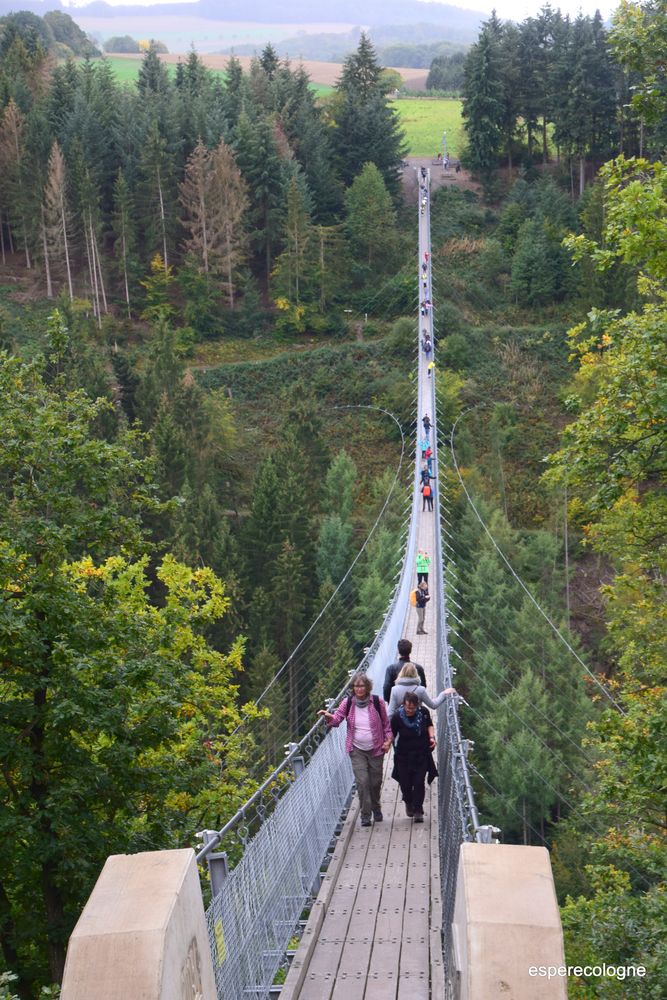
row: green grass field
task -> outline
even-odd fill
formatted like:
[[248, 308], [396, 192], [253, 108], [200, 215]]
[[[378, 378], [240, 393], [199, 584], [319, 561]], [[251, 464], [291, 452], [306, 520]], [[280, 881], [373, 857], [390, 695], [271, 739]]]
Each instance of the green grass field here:
[[[442, 132], [447, 131], [447, 149], [450, 156], [456, 157], [460, 155], [463, 130], [460, 101], [440, 98], [403, 98], [392, 102], [398, 112], [407, 137], [408, 155], [415, 156], [435, 156], [438, 151], [442, 151]], [[131, 58], [110, 56], [106, 57], [118, 81], [130, 84], [136, 81], [142, 57]], [[312, 89], [319, 97], [333, 92], [333, 87], [313, 82]], [[171, 76], [175, 74], [176, 66], [171, 64], [167, 67]], [[217, 75], [224, 75], [223, 70], [211, 70]]]
[[[116, 78], [121, 83], [133, 84], [137, 79], [140, 66], [143, 58], [138, 55], [134, 58], [106, 55], [106, 60], [110, 64]], [[332, 92], [334, 88], [324, 84], [312, 83], [311, 88], [319, 97]], [[172, 78], [175, 74], [176, 68], [175, 64], [167, 64], [167, 70]], [[224, 77], [224, 70], [210, 69], [214, 75]]]
[[401, 123], [406, 134], [409, 156], [436, 156], [438, 152], [442, 152], [442, 138], [445, 131], [447, 138], [447, 151], [450, 157], [458, 157], [461, 153], [463, 134], [463, 124], [461, 114], [462, 106], [460, 100], [439, 98], [405, 98], [392, 102], [400, 115]]

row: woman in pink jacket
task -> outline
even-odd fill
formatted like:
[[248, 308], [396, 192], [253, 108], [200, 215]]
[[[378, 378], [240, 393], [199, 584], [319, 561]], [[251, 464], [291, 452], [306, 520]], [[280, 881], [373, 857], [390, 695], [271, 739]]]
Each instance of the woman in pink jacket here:
[[347, 720], [346, 749], [349, 754], [360, 800], [362, 827], [371, 827], [371, 817], [377, 822], [383, 821], [380, 800], [384, 754], [391, 748], [393, 736], [387, 713], [385, 702], [378, 695], [372, 695], [372, 681], [364, 672], [357, 672], [351, 680], [352, 693], [345, 698], [334, 713], [322, 710], [317, 714], [324, 716], [329, 726], [338, 727], [343, 720]]

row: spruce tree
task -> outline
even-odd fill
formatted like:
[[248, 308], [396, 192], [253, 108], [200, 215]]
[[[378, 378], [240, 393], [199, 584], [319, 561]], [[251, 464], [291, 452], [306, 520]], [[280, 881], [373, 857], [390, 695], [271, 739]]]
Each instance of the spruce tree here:
[[59, 144], [55, 140], [49, 160], [47, 184], [44, 194], [43, 228], [45, 265], [50, 279], [61, 273], [67, 284], [70, 301], [73, 297], [71, 248], [73, 224], [67, 197], [65, 163]]
[[484, 24], [477, 43], [471, 47], [465, 63], [463, 97], [463, 110], [467, 139], [466, 161], [474, 172], [488, 173], [496, 164], [503, 137], [503, 91], [502, 66], [498, 23], [495, 18]]
[[113, 192], [113, 204], [112, 227], [114, 238], [114, 247], [117, 266], [129, 319], [132, 315], [132, 297], [136, 290], [139, 267], [137, 257], [135, 211], [131, 192], [123, 171], [119, 169]]
[[306, 199], [295, 174], [291, 179], [287, 194], [287, 206], [284, 231], [284, 249], [278, 258], [272, 276], [272, 287], [274, 295], [283, 296], [298, 307], [302, 300], [310, 300], [316, 292], [314, 281], [316, 262], [313, 227]]
[[396, 214], [391, 198], [379, 169], [373, 162], [367, 162], [345, 194], [346, 228], [352, 253], [366, 276], [370, 276], [371, 272], [386, 269], [394, 263], [397, 250]]
[[250, 237], [262, 262], [264, 274], [267, 281], [272, 267], [275, 246], [280, 237], [285, 191], [285, 181], [283, 164], [279, 156], [273, 130], [269, 121], [261, 117], [253, 122], [246, 114], [242, 113], [235, 129], [234, 148], [238, 165], [251, 194], [249, 214], [251, 228]]
[[406, 149], [396, 110], [389, 105], [381, 68], [369, 37], [362, 32], [357, 50], [345, 59], [341, 77], [336, 86], [338, 101], [335, 107], [335, 155], [343, 182], [348, 186], [368, 162], [377, 167], [390, 194], [397, 200], [400, 187], [399, 168]]
[[171, 86], [167, 69], [160, 59], [155, 42], [152, 39], [144, 56], [139, 71], [137, 82], [137, 88], [141, 96], [145, 98], [157, 95], [164, 95], [169, 91]]
[[[304, 571], [303, 561], [295, 545], [287, 539], [283, 543], [275, 563], [271, 583], [273, 629], [279, 657], [285, 662], [305, 632], [308, 601], [307, 577]], [[304, 677], [298, 660], [291, 660], [287, 668], [290, 734], [297, 735], [304, 704], [307, 698], [308, 678]]]

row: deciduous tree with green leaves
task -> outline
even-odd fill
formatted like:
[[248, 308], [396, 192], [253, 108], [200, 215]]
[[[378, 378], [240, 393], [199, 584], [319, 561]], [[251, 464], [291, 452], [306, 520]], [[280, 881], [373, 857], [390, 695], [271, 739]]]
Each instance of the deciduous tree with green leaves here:
[[112, 443], [98, 438], [94, 429], [106, 400], [91, 401], [82, 391], [68, 391], [57, 371], [57, 355], [66, 347], [66, 331], [53, 337], [55, 377], [50, 387], [43, 378], [41, 364], [0, 357], [0, 417], [5, 430], [0, 447], [0, 652], [3, 708], [0, 714], [0, 942], [6, 964], [19, 974], [19, 993], [27, 999], [41, 982], [61, 979], [66, 939], [107, 854], [181, 845], [194, 835], [192, 811], [220, 814], [244, 797], [244, 752], [234, 741], [226, 746], [224, 778], [219, 781], [219, 763], [201, 750], [204, 744], [230, 734], [238, 722], [234, 677], [241, 668], [241, 643], [225, 655], [209, 647], [204, 634], [227, 609], [223, 586], [210, 569], [192, 570], [167, 556], [150, 571], [163, 596], [157, 605], [149, 595], [149, 554], [142, 519], [161, 508], [137, 432], [123, 432]]

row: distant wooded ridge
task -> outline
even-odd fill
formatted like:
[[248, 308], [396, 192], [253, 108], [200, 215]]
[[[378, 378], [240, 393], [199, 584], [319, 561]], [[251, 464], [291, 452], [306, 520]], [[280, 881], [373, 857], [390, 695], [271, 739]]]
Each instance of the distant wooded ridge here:
[[121, 19], [131, 16], [145, 16], [148, 11], [156, 15], [198, 17], [218, 21], [244, 21], [274, 23], [322, 22], [356, 24], [363, 13], [364, 24], [382, 24], [424, 22], [447, 26], [449, 38], [462, 41], [474, 41], [483, 17], [489, 12], [464, 10], [455, 6], [435, 2], [427, 3], [416, 0], [368, 0], [361, 11], [357, 0], [290, 0], [278, 7], [273, 0], [229, 0], [222, 6], [215, 0], [199, 0], [193, 3], [158, 3], [149, 7], [136, 5], [112, 6], [100, 0], [82, 7], [72, 8], [56, 0], [0, 0], [0, 14], [25, 10], [41, 15], [52, 10], [61, 10], [76, 18], [76, 14]]
[[[365, 31], [374, 44], [379, 60], [383, 65], [422, 68], [429, 69], [434, 58], [466, 50], [476, 37], [475, 30], [420, 23], [409, 25], [373, 25]], [[348, 31], [321, 33], [303, 33], [271, 42], [279, 56], [331, 62], [342, 62], [358, 45], [362, 27], [356, 27]], [[256, 42], [235, 43], [221, 51], [238, 55], [254, 55], [264, 47]]]

